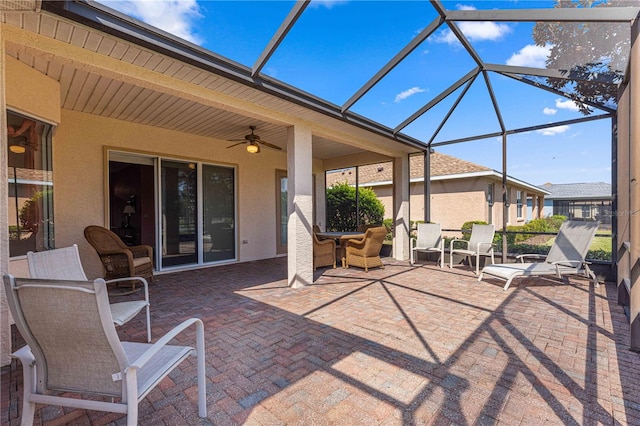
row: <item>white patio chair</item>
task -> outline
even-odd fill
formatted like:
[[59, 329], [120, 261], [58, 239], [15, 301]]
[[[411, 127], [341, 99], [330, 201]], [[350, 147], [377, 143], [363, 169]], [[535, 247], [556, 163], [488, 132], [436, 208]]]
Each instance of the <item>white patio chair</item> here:
[[[470, 240], [454, 239], [450, 242], [450, 263], [449, 267], [453, 269], [453, 262], [454, 254], [461, 254], [467, 258], [471, 265], [471, 257], [475, 255], [476, 259], [475, 275], [479, 275], [479, 261], [481, 256], [491, 256], [491, 264], [495, 263], [493, 241], [495, 230], [494, 225], [473, 224]], [[455, 243], [467, 245], [465, 248], [455, 248]]]
[[[20, 279], [6, 274], [3, 278], [10, 309], [17, 327], [27, 344], [11, 355], [21, 361], [23, 368], [23, 405], [21, 425], [33, 425], [36, 404], [54, 405], [127, 414], [127, 425], [136, 425], [138, 421], [138, 404], [160, 381], [190, 355], [197, 355], [198, 415], [206, 418], [206, 401], [204, 343], [204, 327], [201, 320], [194, 318], [186, 320], [168, 332], [154, 344], [120, 341], [111, 316], [105, 280], [101, 279], [92, 281], [51, 280], [26, 278]], [[196, 347], [167, 345], [169, 341], [192, 324], [196, 326]], [[96, 399], [96, 395], [104, 396], [105, 400]]]
[[[585, 260], [588, 251], [599, 225], [597, 221], [586, 221], [570, 220], [563, 223], [547, 256], [535, 254], [525, 254], [517, 256], [517, 263], [505, 264], [495, 264], [484, 267], [477, 280], [482, 281], [484, 274], [506, 280], [503, 290], [507, 290], [513, 279], [520, 276], [555, 276], [560, 279], [565, 275], [581, 275], [592, 278], [595, 286], [599, 286], [597, 278]], [[543, 260], [542, 262], [532, 263], [523, 262], [528, 258], [534, 258]]]
[[[31, 278], [52, 279], [62, 279], [82, 281], [88, 281], [80, 260], [77, 244], [68, 247], [38, 252], [28, 251], [27, 260]], [[112, 317], [115, 324], [121, 326], [136, 316], [142, 309], [146, 308], [147, 336], [147, 341], [151, 343], [150, 307], [147, 281], [141, 277], [129, 277], [105, 281], [109, 284], [120, 282], [136, 280], [143, 284], [145, 300], [134, 300], [114, 303], [110, 305]]]
[[435, 253], [439, 253], [439, 264], [442, 269], [444, 265], [444, 240], [441, 235], [441, 224], [429, 223], [421, 223], [417, 225], [417, 239], [411, 239], [410, 264], [414, 265], [418, 252]]

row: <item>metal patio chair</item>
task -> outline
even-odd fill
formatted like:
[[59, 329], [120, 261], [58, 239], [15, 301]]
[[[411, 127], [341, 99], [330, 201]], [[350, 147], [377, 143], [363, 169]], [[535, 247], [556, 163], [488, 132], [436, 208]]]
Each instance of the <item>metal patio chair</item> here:
[[413, 266], [418, 252], [433, 253], [439, 253], [439, 260], [438, 260], [440, 268], [443, 268], [444, 264], [444, 240], [441, 235], [441, 224], [431, 223], [420, 223], [417, 227], [417, 238], [411, 240], [410, 262]]
[[[121, 342], [115, 329], [111, 315], [105, 281], [101, 279], [89, 281], [22, 279], [5, 274], [3, 279], [10, 308], [17, 328], [27, 344], [13, 353], [12, 357], [19, 359], [23, 367], [23, 405], [21, 425], [33, 425], [36, 403], [127, 414], [126, 424], [132, 426], [138, 424], [138, 404], [161, 380], [191, 355], [197, 356], [198, 415], [206, 418], [206, 386], [204, 348], [204, 327], [201, 320], [194, 318], [186, 320], [168, 332], [154, 344], [127, 342]], [[194, 324], [196, 328], [196, 347], [168, 345], [169, 341]], [[106, 399], [96, 399], [99, 395]]]
[[[479, 265], [480, 257], [491, 257], [491, 264], [495, 263], [494, 254], [493, 237], [494, 239], [495, 229], [494, 225], [473, 224], [470, 238], [469, 240], [457, 239], [453, 239], [450, 243], [450, 262], [449, 267], [453, 269], [453, 262], [454, 254], [460, 254], [466, 257], [471, 265], [471, 258], [475, 255], [476, 261], [475, 274], [479, 275]], [[455, 244], [465, 244], [465, 248], [455, 248]]]
[[[50, 279], [62, 279], [84, 281], [88, 280], [82, 266], [77, 245], [73, 244], [72, 246], [39, 252], [27, 252], [27, 260], [31, 278]], [[135, 280], [142, 284], [144, 291], [144, 299], [124, 301], [110, 304], [111, 313], [114, 323], [121, 326], [135, 317], [141, 310], [146, 308], [147, 341], [151, 343], [150, 308], [148, 286], [147, 281], [141, 277], [129, 277], [106, 281], [107, 285], [120, 282]]]

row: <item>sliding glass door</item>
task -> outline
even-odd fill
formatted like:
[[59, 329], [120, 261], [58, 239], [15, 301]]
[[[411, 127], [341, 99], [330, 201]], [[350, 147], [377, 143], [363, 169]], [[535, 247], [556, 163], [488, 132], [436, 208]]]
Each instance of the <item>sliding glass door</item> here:
[[197, 211], [197, 164], [190, 162], [185, 162], [162, 160], [161, 165], [161, 234], [162, 254], [161, 258], [162, 268], [198, 263]]
[[157, 271], [211, 263], [237, 260], [237, 230], [236, 171], [235, 167], [118, 152], [110, 152], [109, 171], [109, 212], [111, 228], [128, 245], [147, 244], [154, 247], [154, 264]]
[[235, 198], [235, 169], [228, 167], [208, 165], [202, 165], [202, 175], [203, 225], [202, 229], [204, 249], [203, 258], [204, 262], [208, 262], [234, 259], [236, 255]]

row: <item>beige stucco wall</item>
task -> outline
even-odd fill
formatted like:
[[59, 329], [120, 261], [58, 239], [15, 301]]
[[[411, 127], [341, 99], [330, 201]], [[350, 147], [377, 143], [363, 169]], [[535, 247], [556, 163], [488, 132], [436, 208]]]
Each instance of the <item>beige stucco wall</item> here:
[[60, 122], [60, 90], [59, 83], [38, 72], [15, 59], [9, 56], [5, 56], [6, 64], [7, 81], [6, 90], [6, 100], [7, 108], [20, 113], [24, 113], [52, 124], [56, 124]]
[[99, 276], [102, 272], [101, 265], [93, 250], [84, 239], [83, 228], [91, 224], [106, 225], [105, 208], [106, 146], [111, 149], [159, 155], [165, 157], [237, 166], [238, 208], [238, 241], [247, 240], [247, 244], [239, 244], [239, 260], [246, 261], [274, 257], [276, 253], [275, 241], [276, 227], [275, 213], [276, 205], [275, 169], [286, 169], [286, 154], [265, 149], [258, 155], [250, 155], [241, 147], [226, 150], [227, 142], [75, 112], [63, 109], [62, 121], [54, 138], [54, 197], [56, 232], [56, 246], [61, 247], [76, 243], [80, 246], [82, 260], [89, 276]]

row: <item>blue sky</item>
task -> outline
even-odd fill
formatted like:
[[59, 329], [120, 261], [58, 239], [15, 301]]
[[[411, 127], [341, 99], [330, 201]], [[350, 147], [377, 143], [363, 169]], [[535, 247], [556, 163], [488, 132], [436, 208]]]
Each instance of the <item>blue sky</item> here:
[[[410, 1], [314, 0], [304, 13], [264, 68], [264, 73], [338, 105], [346, 101], [401, 49], [436, 18], [436, 12], [428, 2]], [[161, 0], [105, 1], [105, 4], [239, 63], [251, 67], [293, 6], [293, 1], [229, 1]], [[610, 142], [610, 120], [606, 119], [509, 136], [507, 173], [532, 184], [611, 181]], [[394, 128], [438, 94], [475, 67], [474, 62], [445, 25], [419, 46], [396, 68], [352, 107], [352, 111]], [[490, 83], [498, 99], [500, 111], [508, 130], [582, 117], [573, 102], [556, 95], [490, 72]], [[484, 62], [543, 68], [549, 47], [535, 46], [531, 37], [533, 23], [506, 23], [479, 22], [458, 24]], [[499, 125], [483, 78], [479, 77], [433, 142], [499, 131]], [[438, 147], [438, 151], [499, 170], [502, 166], [501, 140], [491, 139]], [[458, 91], [404, 129], [404, 133], [427, 142], [458, 95]], [[445, 1], [444, 5], [451, 9], [532, 8], [553, 7], [553, 1]]]

